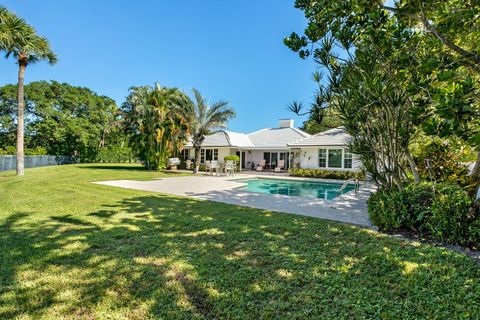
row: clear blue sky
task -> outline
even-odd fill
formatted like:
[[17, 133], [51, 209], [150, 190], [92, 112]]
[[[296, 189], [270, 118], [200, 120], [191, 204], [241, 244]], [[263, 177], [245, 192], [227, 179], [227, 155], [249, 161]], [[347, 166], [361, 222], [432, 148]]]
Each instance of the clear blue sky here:
[[[264, 0], [236, 1], [214, 0], [161, 1], [93, 0], [4, 0], [3, 4], [35, 26], [39, 34], [47, 37], [60, 59], [54, 67], [43, 63], [27, 67], [26, 81], [53, 80], [88, 87], [98, 93], [112, 97], [121, 105], [131, 86], [151, 84], [157, 81], [164, 86], [175, 86], [188, 91], [193, 87], [197, 88], [211, 101], [222, 99], [229, 101], [239, 114], [229, 125], [231, 130], [247, 132], [262, 128], [276, 126], [278, 118], [293, 117], [298, 127], [302, 121], [287, 110], [287, 105], [294, 100], [310, 102], [315, 88], [311, 75], [315, 67], [312, 61], [304, 61], [282, 44], [282, 39], [293, 31], [301, 32], [307, 23], [301, 12], [293, 8], [293, 0]], [[16, 82], [17, 70], [13, 60], [2, 60], [0, 64], [0, 85]]]

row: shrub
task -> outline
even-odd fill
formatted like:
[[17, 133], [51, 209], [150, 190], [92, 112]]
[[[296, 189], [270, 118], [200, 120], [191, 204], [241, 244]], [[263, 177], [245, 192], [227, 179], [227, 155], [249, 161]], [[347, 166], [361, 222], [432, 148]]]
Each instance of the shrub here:
[[370, 196], [368, 203], [368, 212], [371, 222], [381, 230], [386, 231], [391, 231], [399, 229], [404, 225], [405, 218], [408, 214], [408, 210], [405, 201], [403, 192], [395, 191], [379, 191]]
[[[459, 146], [453, 141], [437, 137], [428, 139], [413, 149], [419, 175], [424, 180], [432, 180], [437, 183], [444, 182], [456, 183], [463, 187], [470, 193], [474, 192], [475, 184], [469, 173], [468, 167], [462, 163], [465, 153], [463, 146]], [[426, 165], [428, 160], [429, 168]]]
[[333, 179], [337, 179], [346, 180], [354, 178], [361, 180], [365, 180], [365, 175], [359, 171], [340, 171], [317, 169], [309, 169], [293, 168], [288, 171], [291, 176], [302, 177], [314, 178]]
[[98, 149], [95, 160], [96, 162], [117, 163], [127, 162], [131, 162], [135, 161], [135, 157], [133, 155], [131, 148], [127, 147], [111, 146], [103, 147]]
[[[38, 146], [40, 147], [30, 148], [25, 148], [24, 151], [24, 155], [47, 155], [47, 150], [43, 147]], [[15, 155], [16, 153], [16, 147], [14, 146], [6, 146], [5, 149], [0, 149], [0, 155]]]
[[398, 230], [413, 231], [422, 236], [426, 236], [443, 242], [474, 247], [480, 245], [480, 203], [474, 204], [466, 191], [459, 185], [448, 183], [435, 184], [424, 181], [424, 183], [408, 185], [403, 191], [393, 190], [381, 190], [372, 195], [368, 201], [368, 214], [373, 224], [383, 231], [391, 231]]
[[240, 161], [240, 157], [236, 155], [228, 155], [230, 156], [225, 156], [224, 159], [224, 161], [231, 160], [235, 161], [237, 163], [241, 162]]
[[403, 222], [403, 227], [415, 231], [422, 233], [426, 232], [426, 227], [425, 223], [431, 214], [430, 210], [434, 197], [434, 184], [430, 182], [424, 182], [417, 184], [411, 184], [406, 187], [404, 192], [404, 197], [405, 203], [408, 209], [408, 214]]
[[46, 148], [42, 147], [38, 146], [40, 147], [32, 148], [26, 148], [24, 151], [25, 155], [47, 155], [47, 151]]
[[450, 243], [465, 245], [470, 245], [472, 241], [469, 228], [473, 225], [478, 225], [479, 215], [472, 214], [473, 200], [468, 196], [467, 192], [458, 185], [448, 184], [442, 184], [437, 186], [431, 208], [431, 216], [427, 221], [427, 226], [433, 238]]

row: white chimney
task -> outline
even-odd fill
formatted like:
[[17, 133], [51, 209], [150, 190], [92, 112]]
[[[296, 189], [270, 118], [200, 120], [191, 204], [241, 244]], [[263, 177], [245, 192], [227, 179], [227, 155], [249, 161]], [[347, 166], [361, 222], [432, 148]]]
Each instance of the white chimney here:
[[293, 128], [294, 126], [294, 120], [292, 119], [280, 119], [279, 122], [279, 128]]

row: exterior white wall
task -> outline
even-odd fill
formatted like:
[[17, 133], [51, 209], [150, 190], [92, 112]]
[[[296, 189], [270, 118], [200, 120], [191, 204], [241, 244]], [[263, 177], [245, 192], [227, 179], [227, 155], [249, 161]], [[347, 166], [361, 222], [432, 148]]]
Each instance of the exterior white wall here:
[[223, 162], [224, 161], [224, 157], [227, 156], [232, 155], [230, 154], [235, 154], [235, 152], [230, 150], [232, 149], [230, 148], [218, 148], [218, 160], [219, 162]]
[[[302, 147], [300, 153], [300, 167], [306, 169], [322, 169], [326, 170], [347, 171], [354, 171], [359, 170], [361, 166], [361, 162], [359, 161], [357, 156], [354, 153], [352, 157], [353, 158], [352, 163], [352, 168], [319, 168], [319, 149], [342, 149], [345, 151], [346, 147], [328, 146], [319, 146], [317, 147]], [[343, 157], [342, 159], [342, 167], [343, 165]]]
[[247, 162], [253, 162], [255, 166], [263, 159], [263, 151], [256, 150], [252, 150], [250, 151], [246, 151], [246, 154]]

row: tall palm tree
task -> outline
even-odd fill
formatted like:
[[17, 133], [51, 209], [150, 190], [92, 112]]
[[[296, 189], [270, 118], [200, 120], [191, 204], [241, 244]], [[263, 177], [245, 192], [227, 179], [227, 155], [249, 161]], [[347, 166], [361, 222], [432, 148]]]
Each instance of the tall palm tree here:
[[204, 141], [206, 136], [226, 128], [227, 121], [236, 116], [235, 111], [230, 107], [228, 102], [224, 101], [219, 101], [209, 105], [197, 89], [192, 89], [195, 101], [190, 101], [189, 113], [191, 118], [190, 129], [191, 139], [195, 153], [194, 160], [194, 174], [199, 172], [201, 146]]
[[38, 35], [33, 27], [29, 25], [21, 18], [10, 12], [4, 7], [0, 7], [0, 50], [7, 52], [5, 57], [13, 56], [17, 61], [19, 67], [18, 76], [18, 96], [17, 119], [17, 175], [24, 176], [24, 78], [27, 65], [41, 61], [46, 61], [51, 64], [56, 63], [57, 59], [56, 55], [51, 49], [47, 39]]

